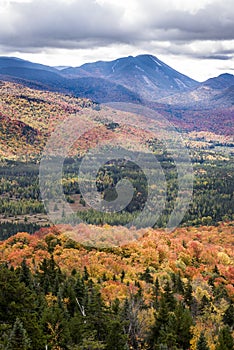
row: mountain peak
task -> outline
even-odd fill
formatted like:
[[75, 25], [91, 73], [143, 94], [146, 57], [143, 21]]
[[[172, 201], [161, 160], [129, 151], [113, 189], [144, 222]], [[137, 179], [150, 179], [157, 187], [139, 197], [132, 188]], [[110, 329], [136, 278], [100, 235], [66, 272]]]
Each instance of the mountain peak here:
[[170, 67], [155, 56], [150, 54], [142, 54], [134, 57], [132, 56], [123, 57], [112, 61], [100, 61], [92, 63], [88, 63], [76, 68], [64, 70], [63, 73], [72, 77], [98, 77], [122, 85], [146, 99], [155, 101], [160, 98], [183, 91], [189, 90], [197, 86], [198, 82], [179, 72]]
[[224, 73], [218, 76], [213, 78], [208, 79], [202, 84], [211, 88], [218, 90], [228, 88], [234, 85], [234, 75], [233, 75], [229, 73]]

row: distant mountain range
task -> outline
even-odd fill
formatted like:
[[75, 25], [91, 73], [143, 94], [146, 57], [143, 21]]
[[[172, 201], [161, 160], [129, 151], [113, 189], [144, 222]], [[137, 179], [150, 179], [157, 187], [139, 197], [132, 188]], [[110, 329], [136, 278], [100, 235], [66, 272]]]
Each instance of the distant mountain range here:
[[87, 76], [98, 77], [122, 85], [138, 94], [143, 98], [147, 100], [156, 100], [161, 97], [176, 93], [182, 91], [187, 91], [194, 87], [198, 86], [198, 82], [176, 71], [152, 55], [140, 55], [136, 57], [131, 56], [114, 60], [116, 61], [106, 62], [101, 61], [94, 63], [88, 63], [76, 68], [70, 68], [63, 70], [63, 73], [71, 77], [83, 77]]
[[212, 78], [202, 83], [196, 81], [170, 67], [153, 55], [140, 55], [136, 57], [130, 56], [107, 62], [103, 61], [88, 63], [76, 68], [68, 67], [52, 67], [34, 63], [17, 58], [5, 57], [0, 57], [0, 80], [17, 82], [29, 87], [45, 90], [54, 91], [71, 94], [78, 97], [85, 97], [101, 103], [106, 102], [128, 102], [148, 104], [150, 102], [172, 105], [188, 108], [229, 107], [233, 106], [234, 100], [234, 76], [230, 74], [223, 74], [218, 77]]

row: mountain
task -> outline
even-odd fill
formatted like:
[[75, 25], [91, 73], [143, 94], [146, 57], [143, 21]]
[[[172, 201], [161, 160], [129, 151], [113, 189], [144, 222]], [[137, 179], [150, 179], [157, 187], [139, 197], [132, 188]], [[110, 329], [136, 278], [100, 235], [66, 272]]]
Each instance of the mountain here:
[[70, 68], [70, 66], [54, 66], [54, 68], [60, 71], [60, 70], [64, 70], [65, 69]]
[[215, 96], [215, 100], [220, 102], [221, 104], [221, 102], [225, 103], [223, 102], [228, 102], [228, 100], [231, 105], [234, 105], [234, 85], [230, 86], [230, 87], [226, 89], [221, 91], [220, 93]]
[[4, 57], [0, 57], [0, 72], [4, 72], [3, 71], [7, 72], [11, 72], [11, 69], [15, 69], [18, 68], [20, 72], [20, 69], [32, 69], [48, 71], [52, 72], [56, 72], [56, 69], [52, 67], [40, 64], [30, 62], [30, 61], [25, 60], [14, 57], [6, 57], [2, 56]]
[[162, 98], [157, 101], [163, 104], [167, 104], [171, 105], [175, 107], [195, 109], [211, 109], [211, 110], [219, 108], [232, 108], [234, 101], [234, 75], [230, 74], [222, 74], [217, 77], [211, 78], [201, 84], [195, 88], [189, 91], [186, 91], [176, 94]]
[[222, 74], [217, 77], [211, 78], [201, 84], [204, 86], [206, 86], [213, 89], [220, 90], [228, 88], [232, 86], [234, 86], [234, 75], [226, 73], [224, 74]]
[[123, 85], [98, 77], [90, 77], [90, 76], [78, 78], [72, 78], [62, 75], [60, 71], [55, 68], [33, 63], [16, 58], [0, 57], [0, 79], [5, 81], [16, 82], [32, 88], [65, 93], [71, 94], [77, 97], [86, 97], [99, 102], [129, 102], [138, 103], [141, 101], [141, 97]]
[[[113, 130], [108, 127], [108, 123], [112, 123], [114, 116], [121, 118], [123, 113], [118, 111], [114, 113], [112, 108], [104, 107], [98, 105], [88, 99], [78, 97], [74, 97], [69, 94], [61, 94], [48, 91], [43, 91], [26, 87], [17, 83], [7, 82], [0, 81], [0, 157], [15, 159], [38, 156], [44, 147], [48, 137], [57, 125], [67, 118], [75, 114], [80, 121], [85, 122], [87, 127], [90, 123], [94, 130], [91, 134], [86, 136], [79, 148], [81, 150], [86, 148], [97, 136], [95, 136], [95, 127], [102, 126], [98, 133], [99, 137], [103, 140], [113, 138]], [[130, 93], [134, 97], [133, 93], [125, 88], [116, 84], [116, 90], [113, 89], [114, 84], [104, 81], [106, 84], [100, 92], [104, 96], [111, 87], [112, 98], [115, 99], [115, 94], [119, 96], [121, 91], [123, 100], [131, 98]], [[123, 129], [122, 134], [124, 139], [130, 139], [133, 135], [138, 139], [137, 132], [133, 132]], [[84, 83], [80, 92], [82, 96], [87, 95], [91, 92]], [[130, 113], [125, 113], [123, 119], [133, 117]], [[98, 88], [93, 92], [93, 96], [99, 92]], [[81, 89], [81, 83], [78, 88]], [[81, 112], [84, 108], [84, 113]]]
[[62, 73], [72, 77], [82, 77], [86, 76], [99, 77], [122, 85], [136, 93], [146, 100], [156, 100], [161, 97], [177, 93], [183, 91], [188, 91], [200, 84], [192, 79], [178, 72], [161, 61], [157, 57], [150, 55], [140, 55], [135, 57], [130, 56], [118, 59], [110, 62], [100, 61], [93, 63], [88, 63], [76, 68], [68, 68], [63, 70]]
[[[128, 102], [140, 104], [144, 104], [156, 110], [167, 110], [169, 105], [173, 115], [178, 114], [174, 109], [189, 110], [195, 110], [232, 109], [234, 101], [233, 89], [234, 83], [234, 76], [230, 74], [222, 74], [219, 76], [200, 83], [178, 72], [170, 67], [153, 55], [141, 55], [134, 57], [130, 56], [117, 59], [113, 61], [101, 61], [85, 64], [79, 67], [73, 68], [69, 67], [64, 69], [59, 69], [10, 57], [0, 57], [0, 79], [6, 81], [15, 82], [34, 89], [57, 92], [90, 99], [98, 103], [119, 102]], [[230, 110], [227, 115], [231, 115]]]

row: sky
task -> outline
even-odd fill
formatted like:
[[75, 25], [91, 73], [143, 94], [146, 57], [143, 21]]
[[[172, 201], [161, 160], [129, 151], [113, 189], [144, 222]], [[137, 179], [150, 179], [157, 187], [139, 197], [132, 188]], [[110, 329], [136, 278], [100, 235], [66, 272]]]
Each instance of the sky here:
[[202, 81], [226, 72], [234, 74], [234, 11], [233, 0], [107, 0], [0, 0], [0, 56], [13, 56], [53, 66], [78, 66], [84, 63], [100, 60], [111, 60], [121, 57], [148, 53], [154, 55], [175, 69], [197, 80]]

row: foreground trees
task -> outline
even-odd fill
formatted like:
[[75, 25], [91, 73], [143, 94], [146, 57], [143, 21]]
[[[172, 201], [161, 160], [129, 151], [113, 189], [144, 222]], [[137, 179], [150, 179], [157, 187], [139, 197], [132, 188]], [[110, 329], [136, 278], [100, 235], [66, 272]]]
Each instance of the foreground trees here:
[[[193, 334], [196, 325], [197, 311], [191, 309], [191, 302], [188, 296], [188, 289], [184, 288], [180, 298], [174, 290], [178, 290], [178, 278], [173, 278], [163, 286], [156, 280], [154, 288], [155, 292], [152, 304], [149, 305], [142, 295], [142, 291], [136, 285], [135, 292], [122, 302], [117, 299], [108, 306], [104, 303], [100, 293], [100, 283], [93, 283], [86, 268], [81, 275], [74, 270], [70, 276], [63, 274], [52, 256], [48, 259], [44, 259], [37, 270], [32, 273], [24, 260], [19, 268], [14, 269], [2, 264], [0, 268], [0, 349], [11, 350], [41, 350], [45, 349], [52, 350], [86, 349], [101, 350], [158, 350], [163, 349], [167, 350], [190, 349], [191, 343], [194, 350], [209, 350], [210, 346], [203, 330], [198, 336], [196, 342], [192, 342]], [[222, 327], [215, 342], [215, 350], [233, 350], [232, 328], [228, 325]], [[230, 303], [223, 317], [230, 323], [228, 315], [232, 304]], [[182, 303], [181, 297], [187, 296]], [[173, 284], [173, 279], [177, 286]]]

